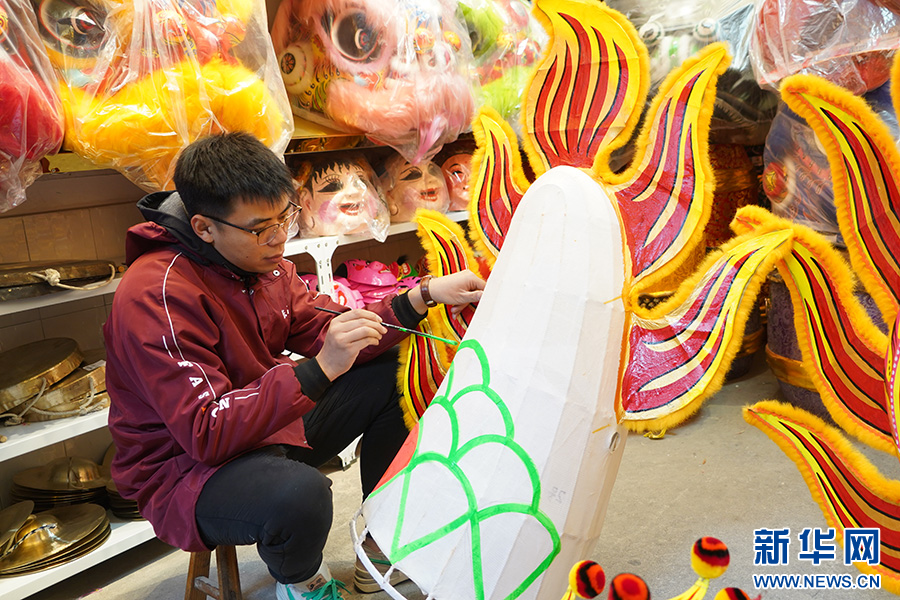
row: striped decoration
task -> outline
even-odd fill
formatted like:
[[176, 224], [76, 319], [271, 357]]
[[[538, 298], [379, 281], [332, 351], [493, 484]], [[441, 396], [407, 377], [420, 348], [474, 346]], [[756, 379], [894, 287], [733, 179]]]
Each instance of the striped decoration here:
[[658, 278], [671, 272], [690, 255], [702, 240], [703, 231], [710, 214], [710, 202], [714, 189], [712, 170], [708, 162], [708, 146], [706, 139], [714, 95], [706, 93], [715, 83], [717, 76], [727, 66], [728, 55], [723, 45], [712, 45], [707, 47], [666, 80], [648, 113], [648, 121], [651, 125], [643, 131], [636, 147], [642, 149], [628, 173], [628, 179], [614, 188], [630, 255], [631, 277], [635, 283], [658, 272]]
[[784, 80], [781, 88], [784, 101], [810, 125], [825, 148], [831, 171], [839, 225], [847, 245], [853, 267], [884, 315], [886, 322], [893, 322], [897, 316], [900, 287], [900, 263], [897, 256], [900, 245], [900, 153], [887, 127], [863, 100], [846, 90], [815, 77], [798, 75]]
[[523, 143], [537, 177], [558, 164], [586, 168], [593, 164], [596, 156], [608, 153], [625, 143], [638, 122], [649, 87], [649, 58], [633, 27], [623, 15], [601, 3], [572, 0], [554, 0], [537, 3], [535, 15], [552, 35], [551, 44], [529, 83], [523, 103]]
[[[626, 423], [633, 430], [641, 431], [667, 425], [666, 420], [682, 420], [698, 409], [700, 401], [720, 386], [734, 355], [738, 350], [747, 314], [763, 280], [778, 258], [790, 250], [790, 230], [738, 238], [724, 247], [722, 255], [710, 257], [698, 275], [686, 283], [682, 292], [656, 309], [646, 318], [634, 315], [623, 356], [624, 370], [620, 387]], [[641, 368], [628, 368], [638, 364]]]
[[814, 499], [820, 506], [828, 526], [836, 530], [836, 540], [843, 544], [844, 528], [880, 528], [880, 564], [853, 563], [861, 572], [882, 575], [882, 587], [894, 593], [900, 593], [900, 482], [888, 480], [835, 429], [817, 417], [789, 405], [773, 401], [764, 401], [744, 409], [744, 419], [767, 434], [798, 467]]
[[472, 195], [469, 208], [473, 230], [471, 234], [475, 247], [479, 249], [492, 267], [501, 247], [516, 208], [529, 184], [522, 173], [522, 163], [516, 135], [509, 126], [493, 109], [483, 107], [473, 122], [473, 131], [478, 147], [472, 158], [470, 191]]

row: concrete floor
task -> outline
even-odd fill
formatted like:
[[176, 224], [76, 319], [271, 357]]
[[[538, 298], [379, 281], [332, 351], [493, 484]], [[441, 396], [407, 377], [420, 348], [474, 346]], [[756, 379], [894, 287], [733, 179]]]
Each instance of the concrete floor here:
[[[725, 385], [691, 421], [656, 441], [636, 434], [629, 436], [601, 537], [590, 558], [601, 564], [609, 578], [621, 572], [633, 572], [646, 579], [654, 599], [667, 599], [687, 590], [697, 578], [690, 567], [690, 547], [701, 536], [712, 536], [724, 541], [731, 551], [731, 565], [725, 574], [711, 582], [707, 598], [711, 600], [722, 587], [740, 587], [753, 598], [802, 600], [806, 599], [875, 600], [896, 597], [884, 590], [758, 590], [753, 587], [752, 574], [794, 573], [804, 575], [860, 574], [852, 567], [842, 565], [841, 555], [818, 566], [795, 559], [799, 546], [795, 535], [805, 528], [826, 528], [825, 521], [796, 468], [764, 434], [741, 419], [741, 407], [762, 399], [783, 399], [777, 382], [762, 360], [757, 360], [748, 374]], [[68, 600], [85, 597], [91, 600], [174, 600], [183, 597], [189, 555], [153, 540], [31, 597], [35, 600]], [[358, 473], [355, 465], [344, 471], [334, 472], [335, 518], [326, 554], [334, 576], [351, 583], [354, 560], [347, 524], [359, 506]], [[781, 529], [787, 526], [795, 540], [789, 552], [791, 564], [785, 567], [753, 567], [755, 528]], [[238, 548], [245, 600], [273, 600], [275, 586], [252, 547]], [[886, 476], [900, 475], [896, 459], [867, 449], [857, 444]], [[398, 588], [410, 598], [422, 598], [414, 584], [407, 583]], [[351, 595], [352, 599], [389, 600], [384, 592], [371, 595]]]

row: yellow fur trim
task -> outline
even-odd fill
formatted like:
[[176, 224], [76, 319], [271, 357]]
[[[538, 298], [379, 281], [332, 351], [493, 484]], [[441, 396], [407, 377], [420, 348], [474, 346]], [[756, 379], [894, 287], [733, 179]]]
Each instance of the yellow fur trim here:
[[894, 58], [891, 74], [891, 89], [893, 104], [894, 105], [895, 115], [900, 115], [900, 52], [898, 52]]
[[838, 86], [818, 77], [806, 75], [794, 75], [782, 81], [781, 90], [782, 98], [791, 109], [806, 120], [825, 150], [831, 171], [838, 224], [850, 255], [850, 259], [861, 281], [885, 317], [885, 322], [893, 322], [897, 315], [896, 295], [885, 287], [885, 283], [874, 274], [862, 248], [851, 213], [851, 202], [846, 180], [842, 177], [835, 178], [834, 174], [844, 171], [842, 150], [829, 131], [819, 120], [814, 109], [810, 108], [802, 96], [809, 95], [822, 99], [843, 109], [859, 120], [862, 129], [883, 154], [888, 164], [889, 177], [900, 178], [900, 153], [888, 128], [863, 99]]
[[[671, 289], [686, 275], [689, 267], [699, 262], [705, 251], [705, 228], [710, 216], [715, 189], [715, 174], [710, 161], [708, 137], [715, 99], [715, 89], [718, 78], [728, 66], [730, 59], [724, 44], [713, 44], [703, 48], [696, 56], [687, 60], [667, 77], [652, 104], [648, 115], [656, 115], [667, 94], [671, 93], [677, 82], [691, 70], [696, 70], [699, 63], [713, 61], [717, 63], [703, 93], [694, 132], [699, 150], [694, 158], [695, 171], [702, 172], [703, 184], [700, 198], [693, 201], [700, 203], [701, 213], [693, 230], [676, 257], [631, 286], [631, 305], [635, 304], [639, 295], [646, 292], [661, 291], [667, 287]], [[603, 164], [595, 161], [593, 169], [596, 176], [609, 185], [622, 186], [633, 180], [640, 175], [645, 155], [653, 145], [650, 141], [653, 124], [648, 121], [644, 126], [636, 142], [637, 154], [629, 167], [622, 174], [614, 174]]]
[[[829, 505], [820, 490], [818, 478], [809, 465], [792, 443], [771, 429], [759, 413], [767, 413], [777, 418], [795, 423], [807, 429], [823, 440], [857, 476], [867, 489], [883, 500], [893, 504], [900, 504], [900, 482], [888, 479], [836, 429], [814, 415], [791, 405], [771, 400], [767, 400], [742, 408], [745, 421], [761, 430], [795, 463], [810, 491], [811, 495], [822, 511], [829, 526], [836, 529], [838, 540], [843, 544], [843, 524], [829, 518]], [[880, 573], [883, 578], [882, 583], [884, 588], [896, 594], [900, 593], [900, 575], [877, 570], [863, 563], [854, 563], [860, 571], [868, 573]]]
[[[496, 256], [491, 248], [484, 241], [485, 237], [478, 214], [478, 200], [474, 193], [477, 186], [476, 178], [480, 175], [488, 142], [483, 121], [488, 120], [499, 124], [510, 146], [512, 165], [511, 176], [515, 185], [524, 192], [530, 185], [522, 166], [521, 154], [516, 135], [512, 128], [500, 115], [496, 110], [487, 106], [480, 108], [473, 121], [472, 130], [477, 146], [471, 160], [469, 189], [472, 195], [469, 201], [468, 209], [469, 215], [469, 238], [477, 254], [483, 257], [491, 271], [496, 261]], [[481, 277], [486, 278], [488, 273], [483, 273]]]
[[[731, 61], [731, 57], [723, 43], [715, 43], [704, 47], [694, 55], [685, 60], [680, 66], [669, 73], [661, 84], [646, 113], [648, 115], [655, 115], [664, 99], [684, 73], [694, 68], [697, 63], [706, 60], [712, 54], [723, 53], [707, 91], [704, 95], [696, 133], [703, 159], [701, 163], [709, 182], [704, 191], [711, 197], [715, 189], [714, 171], [709, 160], [709, 148], [708, 135], [714, 107], [716, 83], [718, 79], [726, 70]], [[592, 170], [600, 180], [610, 185], [621, 185], [633, 178], [649, 145], [650, 133], [653, 123], [645, 120], [635, 142], [636, 153], [628, 168], [617, 174], [610, 170], [606, 161], [601, 160], [602, 152], [598, 156]]]
[[[733, 316], [735, 334], [724, 349], [723, 359], [712, 374], [706, 387], [695, 400], [675, 411], [659, 418], [646, 420], [638, 420], [627, 418], [624, 423], [632, 431], [639, 432], [665, 430], [680, 425], [698, 411], [706, 400], [720, 390], [736, 355], [741, 351], [745, 329], [750, 313], [757, 305], [757, 299], [763, 283], [774, 264], [790, 251], [791, 243], [780, 244], [776, 251], [769, 253], [752, 276], [748, 278], [742, 297]], [[663, 318], [685, 302], [699, 285], [706, 274], [721, 257], [736, 247], [758, 237], [755, 232], [731, 239], [718, 250], [709, 254], [700, 267], [692, 276], [683, 282], [673, 296], [649, 311], [645, 311], [638, 307], [635, 311], [640, 317], [653, 320]]]
[[408, 395], [407, 384], [405, 374], [405, 367], [409, 360], [409, 355], [411, 343], [409, 338], [413, 336], [408, 336], [406, 339], [402, 340], [399, 346], [399, 367], [396, 373], [397, 387], [402, 393], [399, 400], [405, 426], [410, 432], [418, 421], [418, 416]]
[[[595, 11], [588, 16], [582, 15], [582, 21], [601, 26], [610, 21], [621, 30], [631, 43], [636, 52], [640, 71], [631, 75], [639, 78], [637, 95], [630, 112], [619, 134], [604, 147], [598, 149], [597, 156], [603, 156], [607, 159], [613, 151], [627, 143], [640, 119], [641, 109], [645, 103], [649, 88], [649, 74], [650, 68], [649, 55], [635, 27], [624, 15], [601, 2], [593, 0], [536, 0], [532, 13], [549, 36], [546, 52], [542, 60], [529, 74], [523, 97], [523, 109], [520, 113], [522, 131], [527, 132], [528, 115], [525, 106], [535, 79], [541, 77], [545, 65], [553, 62], [556, 58], [554, 52], [557, 42], [556, 36], [549, 13], [555, 13], [556, 5], [568, 5], [573, 12]], [[529, 135], [525, 134], [521, 143], [537, 178], [545, 171], [542, 153], [536, 146]], [[581, 128], [577, 122], [571, 125]], [[577, 10], [578, 4], [585, 8]]]
[[[885, 356], [889, 339], [878, 329], [852, 292], [856, 287], [856, 280], [850, 266], [825, 238], [810, 228], [773, 215], [760, 207], [748, 206], [740, 208], [731, 227], [737, 231], [750, 231], [749, 235], [759, 234], [777, 229], [791, 228], [794, 232], [795, 242], [809, 248], [833, 280], [857, 332], [872, 349]], [[803, 358], [802, 362], [805, 370], [819, 393], [826, 408], [836, 423], [853, 436], [872, 447], [890, 453], [897, 453], [897, 449], [891, 438], [874, 434], [851, 419], [843, 408], [828, 393], [824, 393], [828, 388], [812, 357], [808, 356], [806, 350], [812, 343], [805, 327], [797, 326], [796, 331]], [[803, 302], [794, 285], [788, 284], [793, 306], [795, 323], [803, 321]], [[786, 281], [793, 279], [786, 266], [782, 264], [777, 267]]]

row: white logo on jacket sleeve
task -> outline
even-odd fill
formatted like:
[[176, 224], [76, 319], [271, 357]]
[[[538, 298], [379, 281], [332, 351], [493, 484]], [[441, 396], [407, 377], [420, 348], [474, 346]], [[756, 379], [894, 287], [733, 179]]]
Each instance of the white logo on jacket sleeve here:
[[289, 310], [285, 309], [282, 309], [282, 315], [284, 319], [288, 319], [290, 315], [290, 314]]
[[210, 414], [211, 418], [216, 418], [219, 409], [226, 410], [229, 406], [228, 398], [223, 398], [218, 401], [213, 403], [213, 408]]

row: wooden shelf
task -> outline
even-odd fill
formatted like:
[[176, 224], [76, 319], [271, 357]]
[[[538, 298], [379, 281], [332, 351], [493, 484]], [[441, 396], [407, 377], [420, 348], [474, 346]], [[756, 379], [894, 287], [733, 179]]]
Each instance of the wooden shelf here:
[[[284, 255], [288, 257], [309, 253], [317, 263], [317, 275], [329, 285], [331, 258], [337, 247], [372, 240], [371, 233], [333, 236], [310, 238], [295, 238], [287, 242]], [[35, 297], [0, 302], [0, 316], [36, 309], [102, 295], [114, 293], [122, 278], [118, 277], [105, 286], [87, 291], [68, 290]], [[390, 226], [388, 236], [415, 231], [417, 227], [415, 223], [398, 223]], [[468, 219], [467, 211], [456, 211], [447, 215], [452, 221], [461, 222]], [[0, 456], [2, 456], [2, 446], [0, 446]]]
[[118, 276], [108, 284], [101, 287], [89, 290], [65, 290], [35, 297], [0, 301], [0, 316], [31, 310], [108, 294], [114, 293], [121, 280], [121, 276]]
[[[294, 115], [294, 131], [283, 154], [289, 155], [356, 148], [376, 147], [376, 145], [367, 139], [364, 134], [346, 132], [308, 121]], [[75, 153], [65, 150], [53, 155], [46, 156], [43, 166], [45, 176], [86, 171], [108, 171], [115, 174], [117, 171], [107, 166], [99, 166]]]
[[148, 521], [124, 521], [111, 516], [111, 533], [108, 539], [99, 547], [87, 554], [69, 562], [47, 570], [25, 575], [0, 579], [0, 598], [7, 600], [20, 600], [62, 581], [144, 542], [154, 538], [152, 527]]

